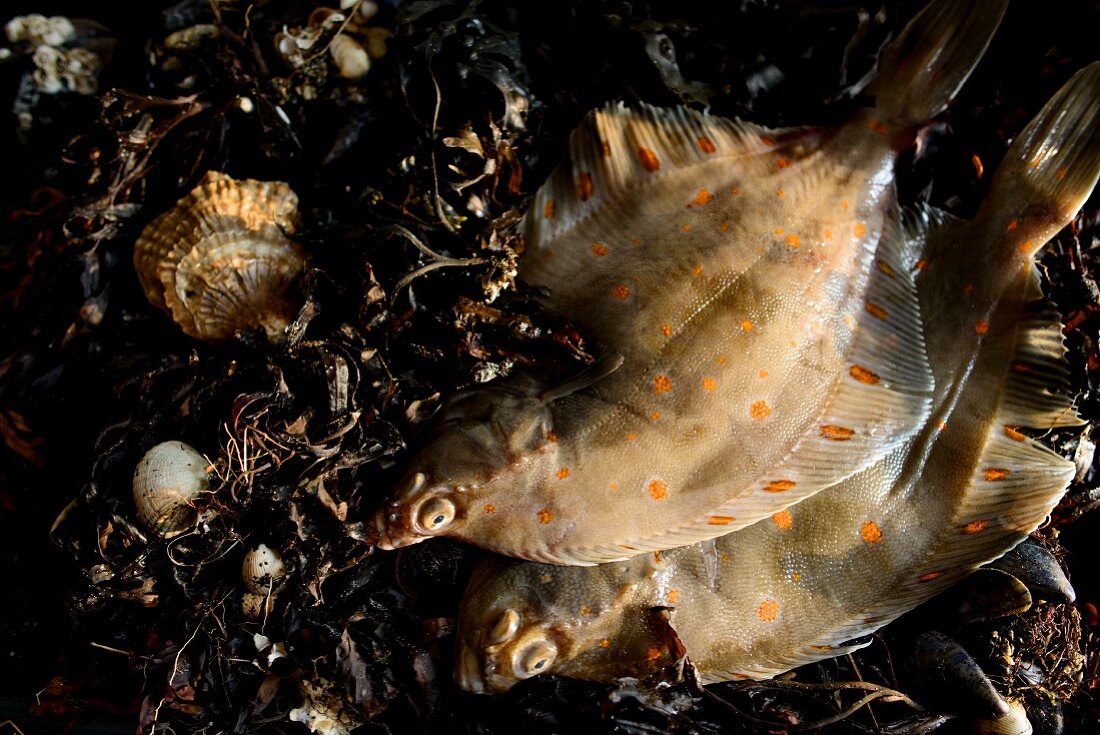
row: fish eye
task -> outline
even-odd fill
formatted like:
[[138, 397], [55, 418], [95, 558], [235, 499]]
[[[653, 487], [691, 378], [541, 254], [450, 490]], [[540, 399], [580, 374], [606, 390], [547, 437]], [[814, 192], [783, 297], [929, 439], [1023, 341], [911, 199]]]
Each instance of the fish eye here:
[[437, 532], [447, 527], [455, 519], [456, 511], [454, 503], [446, 498], [436, 497], [428, 500], [422, 505], [418, 513], [417, 521], [422, 528], [429, 532]]
[[553, 644], [541, 638], [535, 641], [517, 653], [513, 660], [516, 675], [522, 678], [528, 678], [548, 671], [556, 659], [557, 649]]
[[502, 613], [487, 635], [486, 642], [490, 645], [495, 645], [511, 639], [516, 633], [519, 627], [521, 620], [519, 613], [516, 610], [509, 608]]

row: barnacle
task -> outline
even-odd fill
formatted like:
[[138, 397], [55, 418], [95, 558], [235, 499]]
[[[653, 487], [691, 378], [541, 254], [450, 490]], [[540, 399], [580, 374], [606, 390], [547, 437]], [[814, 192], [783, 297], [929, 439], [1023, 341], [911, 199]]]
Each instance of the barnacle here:
[[134, 260], [139, 280], [150, 302], [169, 313], [187, 335], [211, 341], [229, 338], [238, 330], [262, 327], [271, 339], [278, 340], [298, 310], [290, 292], [305, 263], [301, 247], [287, 236], [298, 229], [297, 196], [286, 183], [235, 179], [216, 172], [208, 172], [197, 187], [172, 208], [148, 224], [135, 244]]

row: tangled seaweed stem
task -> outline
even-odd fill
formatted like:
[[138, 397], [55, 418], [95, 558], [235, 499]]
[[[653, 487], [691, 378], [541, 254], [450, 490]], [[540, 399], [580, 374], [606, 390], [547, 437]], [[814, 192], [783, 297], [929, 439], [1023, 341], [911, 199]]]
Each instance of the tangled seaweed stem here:
[[434, 261], [418, 268], [402, 277], [393, 290], [391, 297], [391, 302], [400, 291], [418, 277], [433, 270], [444, 267], [462, 267], [485, 264], [490, 262], [487, 258], [477, 257], [457, 259], [442, 255], [429, 248], [409, 230], [399, 225], [390, 225], [386, 231], [400, 235]]
[[[749, 682], [733, 687], [738, 691], [750, 692], [754, 691], [775, 690], [834, 693], [846, 690], [861, 690], [869, 692], [859, 700], [834, 715], [795, 726], [794, 730], [815, 730], [842, 721], [873, 702], [880, 701], [886, 703], [902, 703], [920, 712], [924, 712], [924, 708], [909, 697], [899, 691], [880, 685], [863, 681], [810, 683], [782, 680], [774, 680], [766, 682]], [[777, 723], [755, 717], [741, 710], [731, 703], [709, 690], [705, 690], [705, 694], [740, 716], [762, 725], [774, 727]]]

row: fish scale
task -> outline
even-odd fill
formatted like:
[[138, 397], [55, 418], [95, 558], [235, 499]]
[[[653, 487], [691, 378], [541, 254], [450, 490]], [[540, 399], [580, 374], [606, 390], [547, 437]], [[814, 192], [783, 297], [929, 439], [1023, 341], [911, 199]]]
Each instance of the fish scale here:
[[[894, 274], [915, 273], [930, 364], [938, 382], [932, 413], [926, 425], [903, 446], [853, 477], [759, 523], [711, 542], [592, 568], [566, 568], [489, 558], [474, 573], [459, 620], [460, 651], [455, 674], [463, 687], [475, 691], [502, 690], [533, 674], [549, 672], [602, 681], [654, 671], [685, 651], [707, 681], [775, 676], [794, 667], [856, 650], [864, 637], [1015, 546], [1042, 522], [1075, 474], [1073, 464], [1020, 432], [1081, 425], [1073, 409], [1058, 314], [1043, 297], [1033, 259], [1040, 246], [1071, 220], [1100, 177], [1100, 61], [1074, 76], [1015, 141], [974, 221], [966, 222], [926, 208], [907, 214], [884, 238], [879, 251], [896, 254]], [[482, 633], [504, 609], [512, 612], [512, 635], [487, 642]], [[651, 615], [657, 606], [667, 608], [664, 628]], [[543, 662], [537, 671], [525, 664]]]
[[[898, 151], [911, 142], [915, 128], [947, 103], [980, 57], [1004, 11], [1003, 2], [975, 6], [932, 5], [886, 54], [882, 98], [890, 103], [858, 112], [839, 130], [771, 130], [684, 110], [628, 109], [616, 104], [592, 114], [570, 138], [570, 158], [541, 189], [527, 215], [528, 250], [519, 274], [547, 291], [550, 305], [582, 318], [621, 365], [567, 394], [523, 376], [480, 392], [485, 408], [474, 408], [420, 451], [394, 498], [375, 520], [386, 549], [442, 534], [509, 555], [562, 564], [596, 564], [712, 538], [756, 522], [863, 469], [897, 447], [924, 422], [929, 408], [933, 379], [926, 363], [913, 283], [872, 262], [893, 198], [893, 163]], [[516, 443], [508, 433], [531, 424], [533, 414], [546, 431], [501, 463], [488, 461]]]

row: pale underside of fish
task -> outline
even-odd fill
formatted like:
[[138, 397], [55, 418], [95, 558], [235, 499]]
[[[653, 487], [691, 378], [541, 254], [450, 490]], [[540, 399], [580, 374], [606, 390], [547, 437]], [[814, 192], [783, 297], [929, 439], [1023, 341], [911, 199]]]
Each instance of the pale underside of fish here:
[[459, 683], [474, 691], [506, 689], [520, 679], [547, 672], [603, 681], [654, 671], [685, 651], [707, 680], [770, 676], [854, 649], [848, 642], [875, 630], [1012, 547], [1040, 524], [1073, 477], [1074, 465], [1022, 434], [1022, 427], [1043, 430], [1080, 424], [1068, 397], [1068, 380], [1058, 314], [1042, 297], [1032, 259], [1037, 249], [1072, 218], [1094, 187], [1100, 171], [1100, 61], [1075, 75], [1016, 140], [975, 220], [967, 223], [927, 209], [911, 215], [880, 245], [906, 265], [898, 274], [916, 277], [930, 363], [938, 383], [931, 417], [919, 434], [879, 462], [851, 478], [757, 524], [709, 542], [600, 567], [570, 568], [490, 558], [475, 572], [460, 619]]
[[913, 128], [946, 104], [979, 58], [1003, 12], [1003, 2], [971, 7], [939, 3], [916, 20], [885, 61], [878, 108], [859, 112], [842, 129], [773, 131], [681, 110], [607, 108], [592, 115], [571, 138], [571, 158], [541, 190], [528, 214], [528, 248], [520, 276], [548, 290], [551, 305], [584, 321], [602, 345], [621, 357], [621, 367], [582, 390], [541, 402], [525, 382], [516, 390], [518, 409], [488, 411], [480, 431], [467, 414], [437, 437], [414, 462], [403, 491], [379, 516], [384, 547], [404, 545], [434, 534], [450, 535], [508, 555], [562, 564], [606, 562], [716, 537], [763, 519], [872, 464], [903, 443], [928, 416], [932, 379], [925, 358], [914, 290], [885, 255], [875, 264], [875, 250], [893, 201], [893, 164], [897, 149], [910, 142]]

